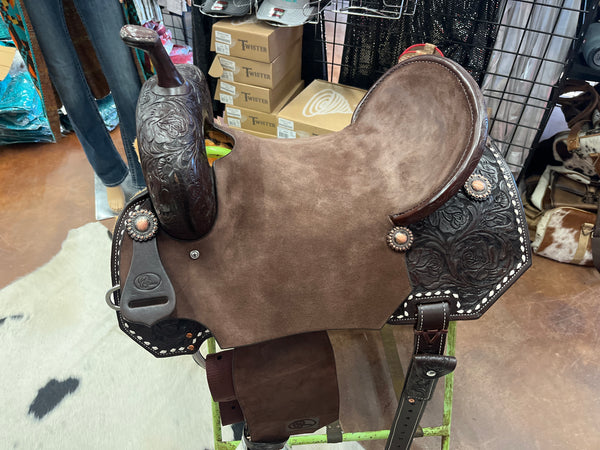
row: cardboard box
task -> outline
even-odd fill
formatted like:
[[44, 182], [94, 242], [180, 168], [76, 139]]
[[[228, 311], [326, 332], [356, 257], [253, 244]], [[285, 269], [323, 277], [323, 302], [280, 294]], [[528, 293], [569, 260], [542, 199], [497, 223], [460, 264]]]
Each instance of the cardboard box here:
[[241, 107], [247, 108], [262, 112], [271, 113], [279, 104], [299, 82], [301, 74], [292, 71], [285, 76], [277, 86], [271, 89], [263, 87], [233, 82], [228, 82], [221, 80], [218, 81], [215, 95], [215, 99], [220, 101], [226, 105]]
[[301, 70], [302, 50], [302, 41], [300, 38], [289, 50], [285, 51], [281, 54], [271, 63], [266, 63], [243, 58], [220, 55], [217, 55], [210, 68], [209, 75], [215, 78], [220, 78], [227, 82], [235, 82], [270, 88], [277, 86], [282, 79], [293, 70], [300, 74]]
[[245, 108], [226, 105], [223, 117], [225, 122], [229, 126], [246, 130], [277, 136], [277, 113], [304, 88], [304, 82], [300, 81], [288, 94], [271, 113], [267, 113]]
[[353, 112], [367, 91], [360, 89], [343, 85], [331, 83], [321, 80], [314, 80], [310, 85], [281, 110], [278, 115], [278, 137], [285, 138], [307, 137], [325, 134], [341, 130], [351, 123]]
[[288, 50], [302, 35], [303, 27], [275, 27], [252, 19], [242, 20], [238, 19], [222, 19], [213, 25], [211, 40], [211, 51], [228, 56], [235, 56], [267, 63], [273, 62], [284, 50]]
[[243, 129], [235, 127], [229, 127], [245, 133], [246, 133], [262, 138], [275, 139], [278, 137], [272, 134], [261, 133], [256, 131], [248, 130]]

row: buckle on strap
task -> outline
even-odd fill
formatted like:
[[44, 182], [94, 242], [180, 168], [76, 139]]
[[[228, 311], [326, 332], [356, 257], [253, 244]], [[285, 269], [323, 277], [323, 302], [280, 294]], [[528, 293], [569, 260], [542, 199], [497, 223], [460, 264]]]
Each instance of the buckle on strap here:
[[445, 339], [447, 335], [448, 331], [447, 329], [427, 330], [418, 330], [414, 329], [415, 338], [417, 339], [421, 338], [427, 346], [432, 346], [439, 342], [442, 338]]

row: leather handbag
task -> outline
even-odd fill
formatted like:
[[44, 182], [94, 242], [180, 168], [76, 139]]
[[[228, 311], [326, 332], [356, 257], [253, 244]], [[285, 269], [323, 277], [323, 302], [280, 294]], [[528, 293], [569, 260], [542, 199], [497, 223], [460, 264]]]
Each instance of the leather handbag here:
[[600, 228], [600, 220], [598, 214], [598, 207], [600, 203], [600, 184], [578, 173], [569, 173], [562, 168], [553, 168], [549, 166], [541, 177], [536, 182], [537, 186], [530, 195], [525, 195], [524, 204], [528, 226], [533, 237], [532, 250], [537, 254], [560, 262], [588, 266], [595, 266], [600, 272], [600, 236], [595, 236]]
[[599, 108], [600, 96], [594, 87], [584, 81], [570, 80], [563, 86], [557, 102], [560, 106], [568, 125], [569, 130], [556, 135], [553, 144], [553, 155], [556, 160], [561, 162], [565, 168], [577, 171], [589, 177], [597, 177], [600, 167], [596, 167], [600, 162], [600, 112]]
[[[547, 210], [560, 207], [569, 207], [591, 212], [597, 212], [600, 195], [600, 183], [591, 180], [587, 178], [588, 183], [584, 183], [571, 178], [565, 174], [555, 173], [550, 187], [547, 191], [548, 195], [544, 197], [543, 204], [543, 209]], [[580, 181], [583, 177], [578, 178]]]
[[543, 212], [536, 223], [534, 240], [532, 244], [532, 250], [537, 254], [560, 262], [588, 266], [593, 266], [592, 234], [597, 217], [594, 213], [576, 208], [566, 206], [549, 209]]

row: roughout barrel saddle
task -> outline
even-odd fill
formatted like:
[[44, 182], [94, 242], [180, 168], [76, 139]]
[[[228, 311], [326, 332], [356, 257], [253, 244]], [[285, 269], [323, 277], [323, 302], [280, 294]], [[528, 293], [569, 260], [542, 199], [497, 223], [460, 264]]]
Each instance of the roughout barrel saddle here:
[[[215, 400], [220, 403], [223, 424], [245, 421], [244, 443], [249, 448], [282, 448], [291, 434], [312, 432], [338, 419], [338, 395], [335, 359], [326, 330], [344, 329], [379, 329], [385, 324], [412, 324], [415, 328], [414, 352], [386, 448], [409, 448], [421, 416], [438, 378], [454, 370], [456, 359], [443, 354], [448, 321], [479, 318], [531, 264], [529, 238], [519, 196], [511, 172], [487, 136], [487, 120], [482, 96], [474, 80], [457, 63], [439, 56], [420, 56], [401, 62], [384, 74], [359, 103], [350, 126], [335, 134], [295, 140], [262, 139], [214, 124], [211, 99], [203, 73], [193, 65], [172, 65], [153, 31], [127, 25], [120, 34], [129, 45], [148, 51], [158, 72], [142, 87], [137, 110], [138, 144], [148, 189], [132, 199], [117, 220], [111, 261], [113, 287], [107, 294], [108, 304], [116, 310], [120, 327], [133, 340], [156, 357], [196, 354], [202, 342], [212, 335], [223, 350], [206, 358], [208, 383]], [[229, 155], [208, 164], [204, 140], [207, 135], [219, 136], [234, 147]]]

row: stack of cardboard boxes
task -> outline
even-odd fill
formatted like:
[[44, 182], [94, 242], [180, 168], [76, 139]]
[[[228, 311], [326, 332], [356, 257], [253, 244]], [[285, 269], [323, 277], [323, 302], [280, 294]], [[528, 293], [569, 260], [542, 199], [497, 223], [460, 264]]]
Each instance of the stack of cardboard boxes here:
[[277, 137], [277, 115], [284, 105], [299, 93], [304, 86], [301, 76], [302, 42], [302, 27], [275, 27], [259, 22], [241, 22], [237, 20], [226, 19], [218, 22], [213, 26], [211, 47], [217, 54], [208, 74], [219, 79], [215, 95], [215, 99], [225, 104], [224, 120], [230, 127], [239, 128], [261, 137]]

